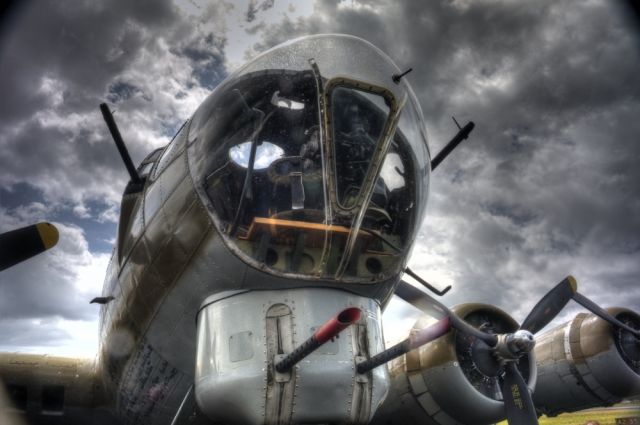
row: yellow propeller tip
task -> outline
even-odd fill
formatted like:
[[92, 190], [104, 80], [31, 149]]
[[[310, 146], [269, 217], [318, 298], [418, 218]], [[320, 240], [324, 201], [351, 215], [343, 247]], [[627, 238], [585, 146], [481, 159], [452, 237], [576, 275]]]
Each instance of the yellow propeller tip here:
[[35, 224], [45, 249], [49, 249], [56, 245], [59, 239], [59, 233], [57, 229], [53, 224], [46, 222], [41, 223]]
[[570, 285], [573, 292], [574, 293], [578, 292], [577, 291], [577, 282], [575, 278], [572, 276], [570, 275], [566, 278]]

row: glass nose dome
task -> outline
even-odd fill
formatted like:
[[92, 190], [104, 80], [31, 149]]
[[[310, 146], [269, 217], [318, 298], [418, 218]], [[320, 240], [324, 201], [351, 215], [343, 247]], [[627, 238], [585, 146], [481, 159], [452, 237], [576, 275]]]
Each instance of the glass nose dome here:
[[190, 170], [198, 191], [226, 242], [244, 261], [275, 274], [365, 282], [382, 281], [398, 273], [404, 265], [426, 203], [429, 173], [429, 159], [422, 115], [411, 89], [405, 81], [395, 83], [391, 77], [401, 71], [379, 49], [359, 38], [341, 35], [321, 35], [301, 38], [276, 47], [262, 54], [229, 76], [203, 103], [192, 118], [187, 139]]

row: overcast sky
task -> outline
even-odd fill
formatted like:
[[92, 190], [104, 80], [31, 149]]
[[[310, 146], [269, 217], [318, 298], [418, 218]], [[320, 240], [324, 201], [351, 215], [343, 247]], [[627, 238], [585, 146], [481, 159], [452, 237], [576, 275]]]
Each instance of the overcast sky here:
[[[276, 0], [227, 2], [183, 1], [88, 1], [24, 1], [1, 21], [0, 54], [0, 232], [42, 220], [54, 222], [62, 233], [57, 248], [0, 274], [0, 350], [92, 355], [97, 347], [97, 307], [87, 302], [100, 293], [114, 238], [120, 198], [128, 177], [97, 108], [101, 101], [109, 102], [136, 163], [154, 148], [163, 146], [203, 99], [231, 71], [255, 54], [298, 35], [336, 32], [357, 35], [380, 47], [402, 68], [414, 68], [407, 78], [420, 98], [434, 154], [457, 130], [450, 117], [477, 123], [471, 138], [434, 172], [427, 215], [409, 265], [436, 286], [454, 285], [443, 301], [449, 305], [471, 301], [494, 303], [522, 321], [536, 300], [569, 273], [577, 277], [581, 291], [603, 306], [640, 307], [640, 43], [624, 9], [612, 8], [612, 1], [495, 1], [491, 0], [413, 1], [383, 0], [363, 2], [321, 0], [308, 3]], [[412, 311], [395, 303], [387, 319], [404, 317]], [[567, 319], [580, 309], [569, 306], [559, 320]]]

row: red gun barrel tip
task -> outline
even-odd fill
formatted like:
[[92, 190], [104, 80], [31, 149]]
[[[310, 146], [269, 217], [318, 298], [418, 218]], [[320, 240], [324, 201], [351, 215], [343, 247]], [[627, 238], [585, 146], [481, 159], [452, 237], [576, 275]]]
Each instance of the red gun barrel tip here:
[[337, 317], [338, 321], [343, 324], [351, 324], [360, 320], [361, 314], [361, 310], [356, 307], [351, 307], [342, 311]]

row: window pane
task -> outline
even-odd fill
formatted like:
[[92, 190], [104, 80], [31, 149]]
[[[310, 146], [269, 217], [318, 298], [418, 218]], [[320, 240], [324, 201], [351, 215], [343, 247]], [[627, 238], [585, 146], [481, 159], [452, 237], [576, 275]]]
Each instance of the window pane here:
[[369, 168], [377, 144], [382, 135], [390, 110], [381, 96], [348, 87], [338, 86], [331, 92], [332, 135], [336, 161], [336, 181], [338, 196], [338, 202], [345, 208], [350, 208], [354, 206]]

